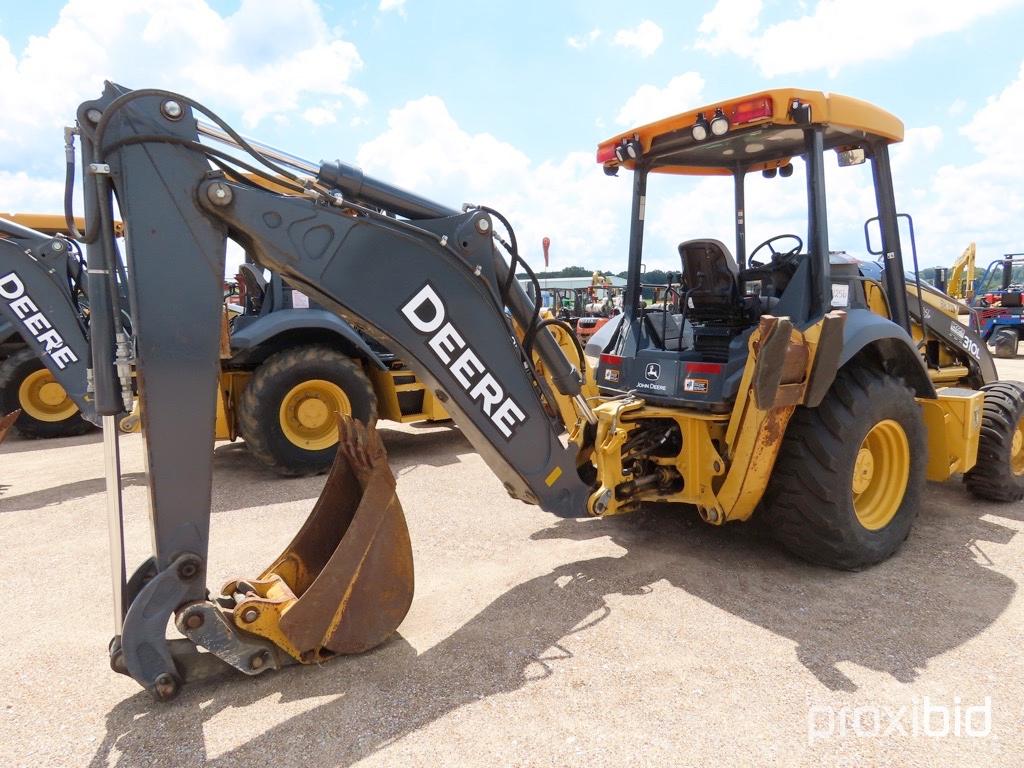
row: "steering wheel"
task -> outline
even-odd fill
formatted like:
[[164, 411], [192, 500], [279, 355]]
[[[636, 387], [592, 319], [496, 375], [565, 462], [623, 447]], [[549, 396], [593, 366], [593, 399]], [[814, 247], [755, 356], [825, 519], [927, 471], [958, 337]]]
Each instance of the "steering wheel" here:
[[[803, 242], [801, 238], [794, 234], [781, 234], [770, 238], [761, 243], [753, 249], [748, 258], [749, 266], [756, 267], [764, 266], [764, 264], [754, 261], [754, 257], [761, 249], [766, 248], [770, 249], [772, 263], [784, 263], [800, 253], [803, 247]], [[775, 241], [789, 238], [796, 241], [796, 245], [787, 251], [777, 250], [774, 246]]]

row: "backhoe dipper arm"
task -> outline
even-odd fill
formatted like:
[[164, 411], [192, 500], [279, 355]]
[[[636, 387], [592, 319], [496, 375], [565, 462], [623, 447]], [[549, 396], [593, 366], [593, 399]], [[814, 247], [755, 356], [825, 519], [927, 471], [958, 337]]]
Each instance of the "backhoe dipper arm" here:
[[[461, 429], [513, 496], [563, 516], [584, 515], [590, 489], [577, 472], [577, 445], [562, 443], [563, 423], [547, 411], [540, 392], [576, 400], [578, 413], [589, 415], [578, 373], [545, 327], [535, 333], [531, 348], [543, 364], [544, 378], [538, 376], [513, 328], [535, 328], [534, 307], [495, 248], [492, 218], [481, 209], [460, 213], [363, 176], [338, 163], [321, 165], [317, 179], [285, 174], [236, 135], [237, 142], [255, 158], [250, 166], [199, 142], [193, 100], [160, 90], [130, 91], [109, 83], [101, 99], [80, 105], [77, 116], [82, 133], [88, 234], [101, 246], [111, 233], [113, 195], [124, 223], [136, 367], [148, 464], [154, 555], [126, 584], [124, 629], [113, 645], [112, 664], [166, 699], [192, 674], [163, 635], [169, 615], [177, 614], [181, 631], [234, 667], [251, 675], [282, 649], [296, 661], [315, 661], [324, 651], [347, 652], [366, 643], [344, 644], [346, 596], [337, 608], [313, 605], [321, 587], [344, 583], [345, 541], [377, 534], [366, 509], [324, 503], [329, 487], [350, 482], [333, 470], [318, 507], [287, 553], [259, 579], [235, 584], [234, 628], [214, 621], [205, 583], [208, 545], [221, 295], [227, 237], [237, 240], [255, 260], [382, 341], [433, 388]], [[338, 610], [323, 641], [302, 648], [300, 632], [286, 620], [264, 622], [272, 607], [304, 602], [313, 610]], [[344, 512], [352, 522], [335, 555], [309, 566], [308, 542], [324, 535], [313, 520]], [[291, 176], [294, 195], [280, 195], [247, 181], [240, 171], [260, 170], [261, 163], [279, 180]], [[272, 641], [278, 650], [265, 657], [253, 651], [251, 631]], [[112, 339], [93, 339], [94, 349], [110, 350]], [[303, 573], [324, 569], [311, 587]], [[280, 598], [285, 581], [296, 595]], [[380, 525], [404, 531], [404, 521]], [[411, 574], [402, 587], [411, 598]], [[201, 637], [215, 625], [220, 635]]]
[[64, 238], [50, 236], [0, 217], [0, 318], [6, 318], [79, 408], [83, 417], [90, 422], [99, 423], [88, 383], [90, 356], [86, 325], [72, 287], [72, 280], [84, 285], [81, 265], [72, 252], [74, 245]]

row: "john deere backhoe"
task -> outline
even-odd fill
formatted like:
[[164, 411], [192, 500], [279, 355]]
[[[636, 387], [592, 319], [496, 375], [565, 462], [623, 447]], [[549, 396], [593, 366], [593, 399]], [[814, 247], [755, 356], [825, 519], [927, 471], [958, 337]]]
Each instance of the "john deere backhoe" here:
[[[396, 355], [358, 333], [340, 317], [311, 303], [274, 273], [267, 280], [262, 270], [244, 262], [240, 268], [243, 305], [224, 319], [215, 439], [231, 441], [242, 435], [252, 455], [265, 466], [282, 475], [305, 475], [326, 471], [332, 463], [338, 440], [337, 413], [345, 413], [370, 424], [379, 418], [405, 423], [448, 419], [441, 405]], [[21, 280], [33, 284], [30, 295], [49, 305], [46, 316], [59, 315], [64, 353], [54, 346], [57, 331], [44, 327], [24, 299], [0, 303], [0, 415], [20, 411], [11, 426], [24, 437], [60, 437], [85, 433], [97, 419], [88, 389], [86, 360], [76, 356], [87, 347], [89, 328], [88, 282], [79, 245], [69, 234], [85, 226], [83, 219], [73, 228], [62, 216], [49, 214], [0, 214], [0, 275], [17, 270]], [[125, 272], [121, 271], [119, 303], [126, 329], [130, 330]], [[121, 429], [132, 432], [138, 425], [138, 414], [121, 419]], [[164, 301], [175, 302], [173, 287]], [[117, 236], [123, 235], [120, 222], [115, 222]]]
[[[278, 559], [254, 577], [234, 579], [212, 598], [207, 588], [212, 440], [215, 419], [221, 279], [227, 237], [242, 243], [255, 260], [396, 351], [435, 393], [512, 496], [561, 516], [616, 515], [655, 501], [693, 508], [711, 525], [762, 515], [785, 547], [809, 560], [838, 568], [861, 568], [890, 556], [908, 534], [926, 482], [962, 473], [970, 493], [1006, 502], [1024, 498], [1024, 385], [998, 381], [985, 345], [956, 319], [954, 302], [933, 290], [906, 285], [888, 149], [903, 137], [901, 121], [870, 104], [832, 94], [783, 88], [708, 105], [615, 136], [598, 147], [598, 161], [609, 175], [632, 171], [633, 196], [624, 318], [594, 373], [568, 330], [541, 313], [514, 276], [523, 265], [511, 227], [496, 210], [469, 204], [460, 212], [371, 178], [341, 162], [308, 163], [247, 141], [195, 100], [163, 90], [128, 90], [109, 83], [101, 98], [79, 106], [90, 273], [105, 274], [117, 261], [111, 230], [115, 195], [127, 229], [127, 263], [134, 308], [131, 339], [143, 402], [155, 552], [127, 578], [122, 547], [116, 419], [127, 406], [116, 372], [126, 364], [111, 282], [92, 296], [92, 377], [96, 408], [104, 423], [116, 623], [111, 665], [166, 700], [184, 683], [232, 668], [249, 675], [367, 649], [389, 637], [405, 615], [413, 590], [410, 542], [382, 446], [373, 431], [343, 419], [340, 456], [308, 521]], [[670, 299], [644, 310], [640, 279], [648, 180], [655, 174], [721, 176], [732, 183], [736, 207], [734, 252], [718, 239], [684, 239], [679, 248], [681, 272]], [[871, 163], [880, 265], [829, 254], [824, 163], [834, 151], [844, 165]], [[747, 252], [744, 181], [749, 173], [791, 177], [794, 160], [804, 165], [808, 238], [783, 234]], [[249, 181], [244, 172], [282, 178], [292, 194], [275, 194]], [[170, 617], [185, 638], [165, 638]], [[198, 112], [218, 126], [214, 133], [195, 120]], [[180, 301], [161, 301], [172, 282]]]

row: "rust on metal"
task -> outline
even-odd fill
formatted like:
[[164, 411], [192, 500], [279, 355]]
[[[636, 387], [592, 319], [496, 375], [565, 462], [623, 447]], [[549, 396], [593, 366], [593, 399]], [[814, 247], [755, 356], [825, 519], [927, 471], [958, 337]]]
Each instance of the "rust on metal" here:
[[783, 362], [780, 383], [784, 385], [798, 383], [805, 379], [809, 357], [808, 348], [804, 342], [796, 343], [791, 341], [787, 346]]
[[3, 442], [8, 432], [22, 412], [18, 409], [13, 412], [0, 418], [0, 443]]
[[[287, 548], [258, 579], [228, 583], [225, 593], [239, 592], [247, 596], [236, 605], [234, 616], [238, 627], [268, 638], [300, 661], [312, 663], [333, 655], [363, 652], [383, 642], [397, 629], [410, 607], [414, 586], [411, 546], [404, 514], [395, 490], [395, 480], [387, 462], [386, 452], [377, 431], [347, 416], [339, 417], [339, 450], [323, 490], [310, 516]], [[243, 618], [255, 608], [259, 618], [247, 624]]]

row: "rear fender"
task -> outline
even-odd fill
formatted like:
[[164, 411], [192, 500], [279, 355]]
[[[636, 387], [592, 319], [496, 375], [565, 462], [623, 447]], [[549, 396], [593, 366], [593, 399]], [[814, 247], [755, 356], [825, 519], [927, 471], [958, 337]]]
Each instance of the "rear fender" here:
[[852, 308], [847, 311], [843, 337], [843, 349], [839, 361], [840, 368], [861, 352], [869, 353], [887, 374], [903, 378], [918, 397], [935, 398], [936, 392], [912, 338], [897, 324], [866, 309]]
[[335, 334], [357, 350], [360, 356], [382, 370], [388, 369], [379, 357], [351, 325], [334, 313], [325, 310], [311, 309], [284, 309], [273, 312], [246, 324], [231, 334], [231, 348], [233, 354], [244, 353], [257, 348], [284, 333], [295, 331], [321, 330]]

